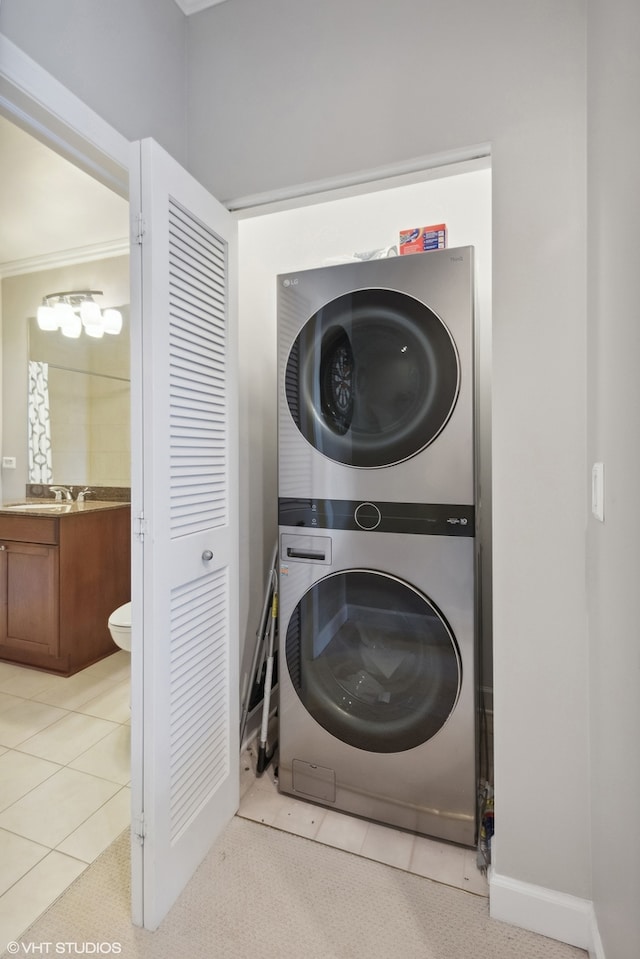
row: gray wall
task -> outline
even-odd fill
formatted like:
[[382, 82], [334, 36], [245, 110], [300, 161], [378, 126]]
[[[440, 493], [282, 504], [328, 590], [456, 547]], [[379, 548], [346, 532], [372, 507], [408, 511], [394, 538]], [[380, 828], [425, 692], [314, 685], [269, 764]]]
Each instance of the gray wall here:
[[588, 357], [589, 409], [588, 460], [605, 462], [605, 523], [589, 519], [587, 563], [591, 658], [591, 704], [593, 860], [593, 894], [600, 933], [607, 957], [635, 959], [640, 955], [640, 818], [638, 814], [640, 789], [640, 641], [640, 514], [638, 510], [638, 477], [640, 473], [640, 435], [637, 428], [640, 405], [640, 326], [638, 314], [640, 274], [636, 265], [640, 216], [640, 178], [638, 174], [640, 81], [640, 7], [635, 0], [589, 0], [589, 195], [589, 324]]
[[444, 4], [399, 0], [393, 4], [335, 0], [234, 0], [189, 17], [189, 120], [191, 169], [219, 196], [232, 198], [491, 140], [493, 179], [493, 389], [494, 621], [497, 825], [496, 868], [500, 874], [590, 899], [587, 668], [588, 664], [584, 553], [586, 514], [586, 388], [585, 103], [586, 9], [582, 0], [528, 4], [494, 0], [478, 5], [459, 0]]
[[184, 110], [186, 65], [186, 19], [173, 0], [56, 0], [0, 0], [0, 31], [128, 139], [152, 136], [180, 162], [186, 163], [186, 115]]

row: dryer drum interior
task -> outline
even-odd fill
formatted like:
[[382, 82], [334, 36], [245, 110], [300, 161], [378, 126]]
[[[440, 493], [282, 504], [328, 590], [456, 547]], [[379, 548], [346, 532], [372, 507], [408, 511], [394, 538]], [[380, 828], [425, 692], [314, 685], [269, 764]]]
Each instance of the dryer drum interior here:
[[392, 576], [369, 570], [349, 570], [331, 574], [313, 585], [302, 597], [290, 617], [286, 638], [286, 659], [292, 683], [305, 709], [325, 730], [349, 745], [372, 752], [401, 752], [426, 742], [441, 729], [456, 706], [462, 681], [461, 658], [455, 638], [443, 615], [429, 599], [408, 584]]
[[355, 467], [370, 468], [389, 466], [409, 458], [428, 446], [444, 428], [456, 404], [460, 385], [460, 364], [455, 344], [445, 324], [426, 304], [404, 293], [385, 289], [364, 289], [341, 295], [318, 310], [304, 325], [290, 350], [285, 377], [285, 389], [289, 411], [300, 432], [320, 452], [336, 462]]

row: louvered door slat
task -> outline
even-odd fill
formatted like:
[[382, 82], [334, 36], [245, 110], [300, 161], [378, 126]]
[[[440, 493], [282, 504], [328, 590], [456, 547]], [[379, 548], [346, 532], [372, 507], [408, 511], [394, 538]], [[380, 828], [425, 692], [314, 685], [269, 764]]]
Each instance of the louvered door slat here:
[[[221, 733], [214, 718], [226, 709], [225, 699], [227, 694], [225, 635], [228, 624], [224, 622], [227, 599], [226, 573], [222, 573], [204, 579], [176, 592], [172, 600], [171, 689], [171, 723], [170, 746], [172, 836], [179, 834], [199, 808], [202, 797], [213, 789], [220, 778], [226, 775], [229, 758], [224, 749], [219, 751], [212, 770], [211, 765], [211, 743]], [[218, 623], [218, 629], [210, 630], [210, 623]], [[207, 763], [201, 762], [206, 754]]]
[[[171, 306], [170, 414], [171, 483], [171, 535], [183, 535], [187, 527], [191, 531], [198, 526], [197, 511], [202, 510], [202, 523], [222, 524], [226, 521], [225, 499], [226, 463], [224, 456], [224, 432], [227, 427], [226, 362], [225, 348], [227, 333], [224, 323], [225, 291], [224, 248], [217, 237], [178, 207], [171, 214], [170, 292]], [[189, 508], [185, 510], [182, 498], [175, 495], [177, 482], [184, 490], [185, 464], [182, 453], [189, 449], [191, 464], [197, 463], [199, 456], [206, 457], [207, 472], [199, 471], [197, 484], [191, 488]], [[186, 248], [192, 256], [199, 243], [195, 268], [184, 269], [183, 252]], [[221, 454], [211, 459], [211, 451]]]

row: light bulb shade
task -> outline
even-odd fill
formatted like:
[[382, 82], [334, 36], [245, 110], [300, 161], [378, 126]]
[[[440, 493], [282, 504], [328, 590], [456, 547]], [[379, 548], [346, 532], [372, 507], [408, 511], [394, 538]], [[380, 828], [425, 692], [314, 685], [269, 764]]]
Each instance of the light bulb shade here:
[[94, 296], [104, 296], [101, 290], [78, 290], [45, 295], [37, 313], [37, 323], [42, 330], [59, 330], [66, 336], [72, 338], [80, 338], [83, 328], [87, 335], [93, 338], [102, 338], [105, 332], [116, 335], [122, 331], [123, 321], [121, 313], [115, 309], [108, 309], [103, 314], [98, 303], [94, 301]]
[[118, 334], [121, 332], [123, 323], [122, 314], [117, 309], [106, 309], [102, 316], [102, 320], [104, 332], [110, 334]]
[[102, 315], [98, 304], [91, 300], [84, 300], [80, 307], [80, 314], [82, 322], [85, 327], [92, 326], [101, 326], [102, 322]]
[[87, 335], [94, 338], [102, 338], [104, 334], [104, 330], [103, 326], [100, 322], [99, 324], [84, 324], [84, 330]]
[[64, 323], [69, 324], [75, 316], [73, 309], [70, 304], [60, 301], [54, 304], [53, 309], [56, 315], [60, 328]]
[[66, 336], [70, 338], [76, 338], [80, 337], [82, 330], [82, 322], [80, 316], [78, 315], [69, 307], [60, 326], [61, 332]]
[[38, 326], [41, 330], [50, 331], [57, 330], [59, 325], [59, 318], [52, 306], [42, 305], [37, 309], [37, 320]]

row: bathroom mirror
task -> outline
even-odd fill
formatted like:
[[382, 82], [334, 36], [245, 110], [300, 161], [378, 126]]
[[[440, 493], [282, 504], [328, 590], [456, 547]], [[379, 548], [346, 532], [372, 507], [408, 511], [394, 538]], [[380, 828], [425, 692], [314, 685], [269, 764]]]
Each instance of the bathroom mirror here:
[[29, 318], [28, 368], [29, 382], [28, 422], [29, 458], [29, 482], [112, 487], [130, 486], [130, 411], [129, 306], [120, 306], [124, 324], [120, 334], [93, 338], [83, 333], [76, 340], [65, 336], [58, 330], [45, 332], [39, 328], [35, 318]]

